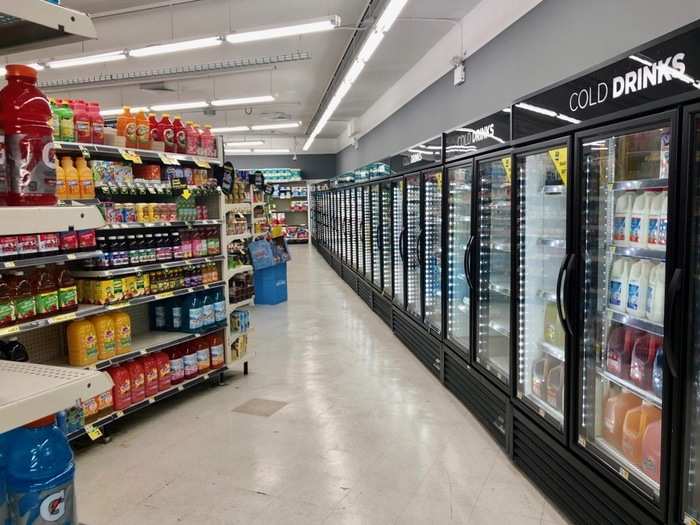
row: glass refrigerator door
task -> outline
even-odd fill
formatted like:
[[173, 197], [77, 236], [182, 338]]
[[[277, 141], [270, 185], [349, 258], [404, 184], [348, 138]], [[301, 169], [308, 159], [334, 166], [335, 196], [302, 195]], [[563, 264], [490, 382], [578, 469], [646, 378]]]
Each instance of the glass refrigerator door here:
[[381, 222], [382, 226], [381, 231], [382, 266], [383, 284], [383, 292], [390, 297], [392, 296], [393, 258], [392, 257], [392, 234], [393, 230], [392, 219], [392, 191], [393, 183], [387, 182], [381, 184]]
[[394, 292], [394, 301], [401, 306], [405, 306], [404, 287], [405, 281], [404, 266], [406, 257], [405, 250], [405, 242], [406, 228], [404, 222], [404, 189], [405, 183], [403, 179], [392, 183], [393, 203], [393, 250]]
[[351, 233], [350, 237], [351, 241], [351, 264], [354, 269], [357, 270], [357, 247], [358, 225], [359, 221], [358, 216], [358, 210], [356, 196], [356, 188], [350, 188], [350, 211]]
[[518, 397], [528, 403], [542, 416], [562, 430], [564, 421], [564, 403], [565, 329], [560, 320], [557, 307], [557, 277], [566, 257], [567, 171], [568, 147], [558, 146], [544, 151], [519, 155], [516, 159], [518, 187], [518, 284], [518, 381]]
[[381, 219], [381, 213], [380, 188], [378, 184], [371, 186], [372, 224], [372, 281], [378, 288], [382, 288], [381, 259], [381, 233], [382, 228]]
[[438, 171], [425, 174], [424, 179], [425, 205], [425, 230], [424, 245], [425, 253], [424, 258], [425, 262], [424, 273], [425, 301], [425, 319], [434, 330], [441, 331], [442, 319], [442, 290], [441, 286], [442, 280], [442, 171]]
[[363, 228], [364, 274], [366, 277], [371, 279], [372, 269], [372, 231], [371, 208], [371, 203], [370, 188], [366, 186], [362, 188], [363, 198]]
[[471, 236], [471, 220], [472, 176], [473, 166], [469, 165], [451, 168], [447, 170], [448, 178], [448, 256], [447, 338], [465, 351], [469, 351], [470, 317], [470, 287], [466, 275], [468, 242]]
[[422, 319], [421, 297], [422, 293], [421, 279], [420, 238], [423, 234], [421, 230], [421, 220], [420, 175], [406, 176], [406, 190], [407, 226], [406, 231], [407, 241], [406, 258], [407, 262], [406, 269], [406, 275], [408, 292], [407, 303], [407, 311]]
[[510, 376], [510, 305], [511, 239], [511, 157], [478, 162], [479, 190], [478, 202], [479, 218], [478, 288], [478, 309], [477, 313], [478, 331], [476, 361], [502, 383], [508, 384]]
[[355, 194], [357, 210], [357, 266], [358, 264], [357, 271], [361, 276], [364, 272], [364, 208], [363, 187], [357, 187], [355, 190]]
[[345, 263], [347, 260], [347, 245], [346, 222], [346, 200], [345, 202], [346, 190], [339, 190], [339, 208], [340, 230], [341, 252], [341, 260]]
[[660, 492], [660, 462], [666, 453], [661, 448], [661, 431], [664, 414], [662, 402], [664, 311], [667, 207], [671, 123], [664, 122], [637, 132], [588, 138], [581, 142], [582, 212], [581, 246], [584, 284], [582, 292], [583, 326], [580, 343], [579, 445], [651, 498], [658, 500]]

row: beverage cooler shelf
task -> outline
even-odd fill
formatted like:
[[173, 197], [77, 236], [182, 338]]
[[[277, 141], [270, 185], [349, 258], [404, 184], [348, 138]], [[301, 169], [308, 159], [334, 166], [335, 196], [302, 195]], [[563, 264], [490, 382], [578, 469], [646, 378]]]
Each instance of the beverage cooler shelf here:
[[665, 250], [660, 250], [639, 248], [613, 245], [610, 250], [616, 255], [633, 257], [661, 261], [666, 261], [666, 254]]
[[625, 390], [630, 392], [659, 408], [662, 408], [662, 400], [651, 392], [645, 390], [632, 383], [613, 374], [601, 368], [597, 368], [597, 373], [602, 377], [614, 383]]
[[505, 285], [492, 282], [488, 285], [490, 290], [510, 298], [511, 292], [510, 287], [506, 285]]
[[498, 321], [492, 320], [488, 323], [488, 327], [495, 332], [505, 337], [510, 337], [510, 328], [506, 325]]
[[608, 309], [608, 315], [610, 320], [628, 326], [636, 328], [661, 337], [664, 335], [663, 325], [658, 324], [650, 321], [638, 318]]
[[225, 260], [225, 255], [181, 259], [169, 262], [108, 269], [102, 270], [80, 271], [72, 271], [72, 276], [80, 278], [97, 278], [124, 275], [167, 269], [210, 263]]
[[15, 269], [60, 263], [65, 262], [69, 262], [99, 257], [103, 254], [101, 250], [92, 250], [90, 251], [54, 255], [52, 255], [41, 257], [36, 257], [0, 262], [0, 269]]
[[537, 407], [539, 412], [542, 417], [544, 417], [545, 413], [551, 417], [561, 425], [563, 425], [564, 419], [563, 413], [553, 407], [541, 399], [534, 395], [527, 396], [527, 400], [533, 403]]
[[498, 252], [506, 253], [510, 253], [511, 251], [510, 245], [507, 243], [492, 242], [490, 245], [491, 250]]
[[602, 438], [598, 437], [594, 443], [590, 443], [588, 446], [598, 447], [603, 453], [607, 455], [607, 461], [614, 464], [612, 465], [615, 471], [626, 480], [631, 481], [640, 488], [646, 489], [646, 492], [650, 492], [658, 497], [660, 490], [660, 485], [648, 476], [640, 469], [632, 463], [621, 453]]
[[543, 341], [537, 342], [541, 350], [559, 361], [564, 362], [565, 358], [565, 353], [564, 349], [556, 346], [550, 343]]
[[566, 189], [566, 185], [546, 185], [542, 187], [542, 193], [546, 195], [560, 195], [565, 193]]
[[542, 238], [538, 238], [538, 245], [553, 248], [566, 248], [566, 240], [564, 239]]
[[610, 188], [614, 191], [645, 190], [644, 189], [668, 189], [668, 179], [644, 179], [640, 180], [619, 181], [610, 184]]

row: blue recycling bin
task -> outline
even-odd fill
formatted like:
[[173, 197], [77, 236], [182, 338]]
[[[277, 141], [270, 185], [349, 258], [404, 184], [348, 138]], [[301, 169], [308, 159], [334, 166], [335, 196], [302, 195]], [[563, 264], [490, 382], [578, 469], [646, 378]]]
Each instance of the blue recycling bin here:
[[255, 298], [255, 304], [261, 304], [272, 305], [281, 303], [287, 301], [287, 274], [286, 261], [254, 272]]

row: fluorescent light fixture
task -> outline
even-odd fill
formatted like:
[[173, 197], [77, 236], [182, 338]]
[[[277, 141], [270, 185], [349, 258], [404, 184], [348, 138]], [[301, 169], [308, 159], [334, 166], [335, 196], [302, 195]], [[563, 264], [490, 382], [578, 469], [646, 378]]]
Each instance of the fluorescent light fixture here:
[[360, 60], [356, 60], [348, 70], [345, 77], [343, 82], [346, 83], [353, 84], [355, 80], [359, 77], [365, 66], [365, 62]]
[[223, 41], [219, 36], [196, 39], [169, 43], [157, 45], [152, 45], [140, 48], [129, 50], [128, 54], [132, 57], [147, 57], [155, 55], [184, 51], [214, 47], [223, 43]]
[[250, 153], [253, 151], [250, 149], [226, 149], [225, 148], [224, 153], [228, 155], [243, 154]]
[[569, 122], [574, 124], [578, 124], [582, 121], [581, 120], [562, 114], [557, 114], [557, 118], [563, 121]]
[[250, 131], [250, 126], [230, 126], [228, 127], [220, 127], [212, 128], [211, 131], [213, 133], [219, 133], [217, 134], [228, 133], [241, 132]]
[[[100, 110], [100, 115], [104, 117], [107, 116], [114, 116], [119, 115], [123, 112], [123, 108], [116, 108], [110, 109]], [[147, 106], [134, 106], [130, 108], [131, 113], [137, 113], [141, 111], [146, 112], [150, 111], [150, 108]]]
[[266, 143], [262, 140], [252, 140], [254, 141], [231, 142], [227, 142], [224, 144], [225, 148], [230, 148], [260, 146], [264, 145]]
[[365, 41], [362, 46], [357, 56], [357, 60], [367, 63], [370, 59], [381, 43], [384, 37], [384, 33], [376, 30], [371, 32], [369, 36]]
[[335, 14], [329, 17], [292, 25], [272, 27], [251, 31], [227, 34], [225, 38], [229, 43], [235, 44], [300, 35], [325, 31], [332, 30], [338, 27], [341, 24], [340, 17]]
[[36, 63], [35, 63], [26, 64], [37, 71], [41, 71], [45, 69], [45, 68], [42, 64]]
[[221, 99], [211, 101], [211, 105], [216, 107], [221, 106], [227, 106], [244, 105], [271, 102], [275, 101], [275, 97], [271, 95], [266, 95], [262, 96], [244, 97], [239, 98]]
[[124, 51], [114, 51], [116, 52], [111, 52], [60, 60], [50, 61], [45, 65], [52, 69], [57, 69], [69, 67], [87, 65], [110, 62], [126, 59], [127, 57]]
[[522, 109], [523, 109], [540, 114], [552, 117], [556, 117], [558, 115], [555, 111], [544, 108], [526, 103], [519, 103], [515, 105]]
[[409, 0], [391, 0], [380, 17], [378, 19], [375, 27], [379, 31], [384, 32], [388, 32], [391, 28], [408, 1]]
[[253, 153], [257, 153], [280, 154], [288, 153], [291, 151], [287, 148], [265, 148], [259, 149], [257, 148], [253, 150]]
[[509, 107], [507, 107], [503, 109], [502, 112], [507, 113], [511, 113], [511, 108]]
[[191, 102], [186, 102], [163, 104], [155, 105], [151, 106], [153, 111], [169, 111], [191, 109], [198, 109], [208, 107], [209, 103], [205, 101], [195, 101]]
[[285, 129], [289, 129], [296, 128], [300, 126], [301, 122], [291, 122], [287, 123], [269, 124], [254, 125], [250, 127], [254, 131], [272, 130]]

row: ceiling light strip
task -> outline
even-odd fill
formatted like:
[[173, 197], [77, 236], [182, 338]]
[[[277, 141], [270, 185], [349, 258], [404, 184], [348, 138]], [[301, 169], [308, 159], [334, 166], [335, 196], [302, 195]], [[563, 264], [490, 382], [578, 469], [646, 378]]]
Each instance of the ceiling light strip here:
[[226, 41], [233, 44], [239, 44], [262, 40], [274, 39], [279, 38], [333, 30], [341, 24], [340, 17], [334, 15], [329, 17], [292, 25], [262, 28], [258, 30], [242, 32], [232, 33], [225, 36]]
[[222, 44], [223, 40], [218, 36], [203, 38], [148, 46], [127, 51], [129, 56], [138, 58], [170, 53], [207, 48], [218, 46]]
[[127, 57], [125, 51], [115, 51], [111, 52], [84, 56], [67, 59], [50, 61], [45, 65], [51, 69], [59, 69], [69, 67], [89, 65], [116, 61], [126, 59]]

